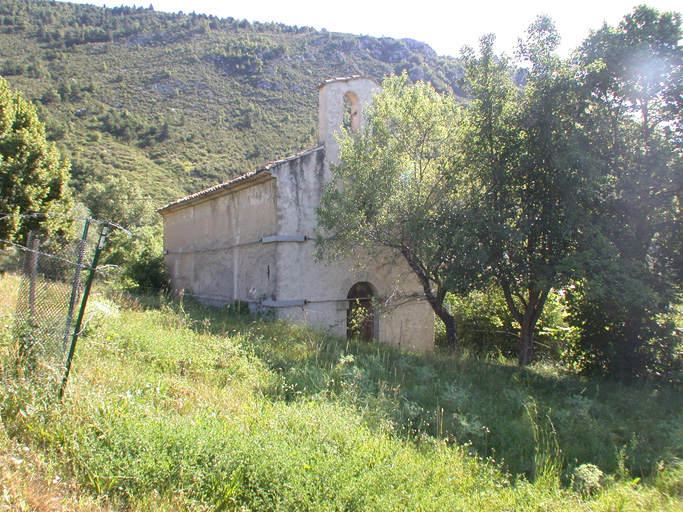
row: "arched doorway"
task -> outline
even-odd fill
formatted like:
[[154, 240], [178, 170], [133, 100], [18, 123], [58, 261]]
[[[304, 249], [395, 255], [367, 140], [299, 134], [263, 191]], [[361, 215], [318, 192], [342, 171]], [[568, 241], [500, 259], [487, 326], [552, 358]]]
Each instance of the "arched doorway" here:
[[375, 337], [375, 318], [372, 300], [373, 296], [373, 292], [369, 283], [365, 282], [358, 282], [352, 286], [347, 295], [347, 299], [349, 299], [349, 307], [347, 313], [347, 334], [348, 338], [357, 337], [364, 340], [373, 340]]

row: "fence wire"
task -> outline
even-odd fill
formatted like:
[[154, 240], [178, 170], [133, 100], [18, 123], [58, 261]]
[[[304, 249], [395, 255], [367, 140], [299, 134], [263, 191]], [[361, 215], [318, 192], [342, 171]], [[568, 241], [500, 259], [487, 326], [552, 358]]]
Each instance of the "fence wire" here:
[[11, 244], [22, 253], [21, 281], [14, 318], [13, 334], [17, 344], [17, 362], [27, 371], [39, 367], [48, 368], [55, 377], [60, 376], [68, 366], [70, 349], [77, 336], [77, 317], [84, 298], [85, 284], [92, 268], [96, 264], [93, 260], [101, 235], [95, 225], [88, 228], [90, 220], [76, 221], [75, 232], [82, 231], [83, 236], [79, 239], [48, 238], [36, 232], [29, 233], [26, 245]]

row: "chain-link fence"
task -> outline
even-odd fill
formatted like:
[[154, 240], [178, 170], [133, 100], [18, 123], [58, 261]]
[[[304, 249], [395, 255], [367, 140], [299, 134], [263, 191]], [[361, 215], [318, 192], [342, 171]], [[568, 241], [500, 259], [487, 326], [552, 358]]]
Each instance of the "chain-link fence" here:
[[103, 247], [108, 226], [90, 219], [76, 220], [74, 228], [82, 233], [81, 238], [71, 240], [46, 237], [36, 232], [30, 232], [25, 245], [3, 241], [22, 253], [21, 284], [14, 319], [14, 335], [17, 345], [16, 363], [24, 371], [32, 371], [39, 367], [49, 371], [58, 383], [61, 379], [60, 396], [67, 379], [76, 342], [83, 326], [83, 316], [90, 287], [96, 271], [99, 254]]

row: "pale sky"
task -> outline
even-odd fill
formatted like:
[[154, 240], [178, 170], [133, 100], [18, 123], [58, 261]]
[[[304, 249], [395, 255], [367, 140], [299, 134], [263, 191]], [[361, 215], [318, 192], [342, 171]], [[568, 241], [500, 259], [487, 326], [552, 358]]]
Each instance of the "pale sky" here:
[[123, 5], [134, 5], [146, 7], [151, 3], [157, 11], [212, 14], [222, 18], [230, 17], [262, 22], [277, 22], [289, 25], [306, 26], [331, 31], [379, 37], [410, 38], [427, 43], [440, 55], [458, 56], [462, 45], [477, 46], [480, 37], [488, 32], [496, 35], [496, 52], [512, 55], [518, 39], [539, 14], [547, 14], [553, 19], [562, 38], [560, 53], [565, 56], [585, 38], [591, 29], [598, 29], [605, 21], [614, 26], [637, 5], [644, 3], [661, 11], [683, 11], [683, 2], [679, 0], [581, 0], [565, 1], [529, 0], [518, 2], [511, 0], [452, 1], [436, 0], [345, 0], [339, 2], [328, 2], [317, 0], [144, 0], [79, 0], [77, 2], [112, 7]]

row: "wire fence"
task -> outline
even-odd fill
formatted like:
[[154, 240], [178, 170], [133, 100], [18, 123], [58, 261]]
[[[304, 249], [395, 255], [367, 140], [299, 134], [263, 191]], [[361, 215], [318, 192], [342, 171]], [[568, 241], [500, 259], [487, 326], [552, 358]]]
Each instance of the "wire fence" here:
[[31, 231], [26, 246], [23, 250], [22, 280], [15, 313], [14, 336], [19, 343], [19, 354], [22, 362], [33, 367], [39, 359], [51, 366], [61, 366], [65, 364], [68, 344], [71, 338], [75, 307], [81, 299], [82, 291], [81, 278], [85, 265], [89, 263], [85, 259], [85, 244], [80, 240], [68, 242], [60, 240], [49, 240]]
[[[77, 340], [82, 328], [83, 316], [91, 284], [98, 269], [98, 258], [103, 247], [109, 225], [90, 219], [74, 220], [74, 232], [82, 231], [82, 237], [73, 239], [49, 238], [33, 230], [28, 234], [26, 245], [0, 240], [6, 246], [11, 246], [22, 254], [21, 281], [14, 317], [13, 333], [17, 350], [16, 363], [24, 372], [46, 367], [58, 383], [61, 379], [60, 398], [66, 384]], [[101, 231], [95, 228], [101, 226]]]

